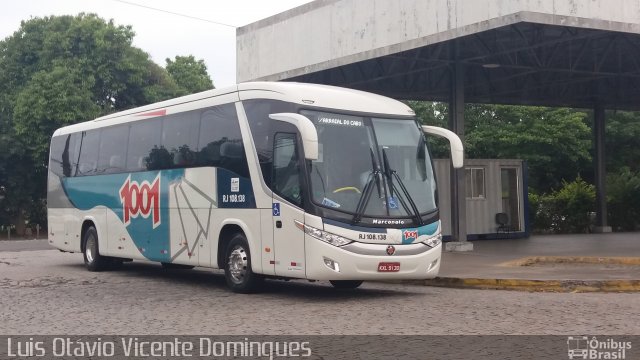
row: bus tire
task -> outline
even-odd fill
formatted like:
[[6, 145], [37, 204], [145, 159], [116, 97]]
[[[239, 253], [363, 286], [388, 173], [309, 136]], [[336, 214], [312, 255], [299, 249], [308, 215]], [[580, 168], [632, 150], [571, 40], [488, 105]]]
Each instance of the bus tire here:
[[109, 259], [106, 258], [100, 255], [99, 248], [97, 231], [94, 226], [90, 226], [86, 231], [83, 237], [84, 250], [83, 252], [85, 265], [89, 271], [95, 272], [105, 270], [110, 264]]
[[251, 263], [251, 255], [246, 237], [242, 234], [236, 233], [232, 238], [227, 247], [224, 266], [225, 278], [228, 286], [233, 292], [242, 293], [251, 293], [257, 291], [263, 281], [263, 277], [252, 272]]
[[339, 289], [355, 289], [359, 287], [363, 282], [364, 281], [358, 280], [331, 280], [330, 282], [334, 288]]

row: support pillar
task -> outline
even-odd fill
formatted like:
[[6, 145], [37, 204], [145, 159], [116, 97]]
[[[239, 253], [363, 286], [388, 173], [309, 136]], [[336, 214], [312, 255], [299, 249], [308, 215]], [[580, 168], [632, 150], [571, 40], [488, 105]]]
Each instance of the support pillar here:
[[601, 104], [597, 104], [594, 108], [594, 124], [593, 128], [595, 153], [594, 162], [596, 194], [596, 223], [594, 228], [594, 232], [599, 233], [605, 233], [613, 231], [609, 225], [608, 227], [607, 213], [606, 190], [606, 174], [605, 151], [605, 109]]
[[[451, 166], [450, 177], [451, 182], [450, 186], [451, 190], [451, 226], [452, 242], [445, 243], [445, 251], [473, 251], [473, 244], [467, 241], [466, 216], [466, 209], [465, 168], [455, 169]], [[464, 141], [464, 67], [462, 63], [457, 62], [452, 65], [450, 89], [451, 90], [449, 108], [449, 129], [454, 132]]]

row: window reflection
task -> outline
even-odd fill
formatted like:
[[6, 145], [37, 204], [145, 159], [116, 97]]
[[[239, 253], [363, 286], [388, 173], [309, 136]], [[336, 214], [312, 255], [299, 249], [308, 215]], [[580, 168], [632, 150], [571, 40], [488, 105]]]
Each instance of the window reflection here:
[[[78, 134], [58, 136], [52, 139], [50, 168], [56, 175], [67, 177], [126, 172], [146, 171], [203, 166], [222, 167], [244, 177], [249, 177], [247, 160], [234, 104], [228, 104], [207, 109], [187, 112], [86, 131]], [[78, 158], [77, 170], [73, 161]]]

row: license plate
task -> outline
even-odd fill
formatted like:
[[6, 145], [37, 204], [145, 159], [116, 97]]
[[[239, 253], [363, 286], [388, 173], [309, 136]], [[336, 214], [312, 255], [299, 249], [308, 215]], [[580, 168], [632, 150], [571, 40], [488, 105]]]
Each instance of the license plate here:
[[400, 263], [398, 262], [380, 262], [378, 265], [378, 272], [399, 272], [400, 270]]

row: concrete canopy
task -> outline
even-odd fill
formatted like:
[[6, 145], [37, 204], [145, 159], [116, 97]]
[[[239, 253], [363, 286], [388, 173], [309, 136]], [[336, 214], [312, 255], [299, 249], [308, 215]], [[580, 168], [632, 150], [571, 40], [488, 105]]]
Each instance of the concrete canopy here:
[[[596, 231], [608, 231], [606, 206], [604, 133], [605, 109], [640, 110], [640, 0], [319, 0], [237, 29], [237, 77], [239, 82], [254, 80], [296, 81], [343, 86], [372, 92], [400, 99], [449, 101], [450, 129], [464, 138], [464, 102], [479, 103], [560, 106], [594, 109], [594, 125], [596, 201]], [[451, 178], [452, 236], [454, 240], [466, 241], [465, 181], [463, 170], [457, 170]]]
[[582, 107], [591, 108], [597, 103], [606, 108], [640, 110], [640, 1], [632, 0], [319, 0], [237, 29], [237, 61], [238, 81], [259, 80], [285, 80], [329, 84], [365, 90], [397, 98], [446, 101], [451, 93], [449, 75], [453, 62], [464, 65], [464, 102]]

